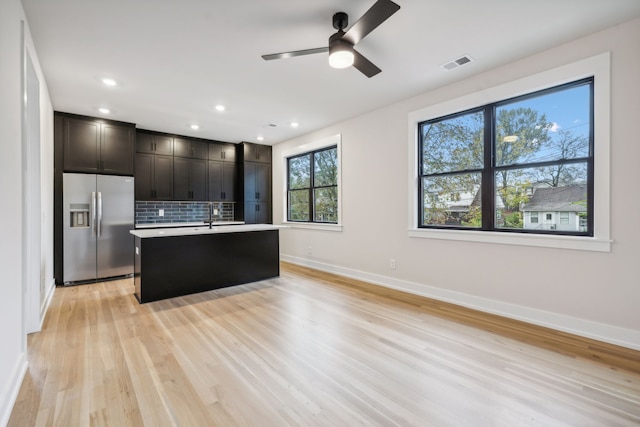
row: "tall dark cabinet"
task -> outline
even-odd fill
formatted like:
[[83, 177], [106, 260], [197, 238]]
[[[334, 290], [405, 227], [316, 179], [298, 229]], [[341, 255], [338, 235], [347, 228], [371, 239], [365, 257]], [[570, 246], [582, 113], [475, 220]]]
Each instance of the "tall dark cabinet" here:
[[242, 163], [241, 161], [243, 185], [244, 189], [243, 194], [243, 214], [245, 223], [272, 223], [272, 196], [271, 192], [272, 184], [271, 176], [272, 170], [272, 148], [269, 146], [244, 142], [242, 144]]
[[136, 200], [146, 201], [155, 200], [173, 200], [173, 174], [174, 170], [173, 155], [173, 138], [162, 135], [138, 131], [136, 137], [135, 174], [135, 196]]

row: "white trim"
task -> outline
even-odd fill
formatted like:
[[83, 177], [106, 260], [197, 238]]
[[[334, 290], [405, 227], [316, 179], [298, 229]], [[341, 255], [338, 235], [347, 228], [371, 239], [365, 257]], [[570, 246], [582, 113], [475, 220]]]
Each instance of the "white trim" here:
[[11, 373], [6, 387], [0, 395], [0, 426], [7, 426], [10, 417], [28, 367], [26, 352], [23, 352], [18, 359]]
[[[408, 217], [409, 237], [416, 237], [542, 247], [594, 251], [611, 252], [610, 223], [610, 51], [553, 69], [421, 109], [410, 113], [408, 117], [408, 133], [409, 137], [408, 150], [409, 161], [408, 180], [409, 202]], [[594, 142], [595, 146], [594, 173], [594, 237], [553, 236], [543, 238], [539, 235], [492, 232], [418, 229], [418, 152], [418, 123], [423, 121], [474, 108], [491, 103], [571, 82], [589, 77], [594, 77]]]
[[[282, 223], [295, 228], [304, 228], [320, 230], [342, 231], [342, 174], [341, 133], [318, 140], [293, 147], [282, 152], [280, 162], [283, 173], [282, 188], [283, 193], [282, 210]], [[333, 146], [337, 146], [338, 170], [337, 182], [338, 192], [338, 224], [325, 224], [310, 222], [287, 222], [287, 164], [287, 158], [300, 154], [318, 150], [324, 148]]]
[[281, 254], [281, 260], [295, 264], [352, 278], [388, 288], [445, 302], [520, 321], [553, 329], [596, 340], [640, 351], [640, 331], [633, 330], [542, 310], [496, 300], [444, 289], [433, 286], [398, 279], [297, 257]]
[[284, 221], [280, 224], [290, 227], [289, 228], [297, 229], [304, 229], [317, 230], [337, 232], [341, 232], [343, 227], [339, 224], [326, 224], [320, 223], [298, 222], [292, 222]]
[[557, 235], [527, 234], [500, 232], [491, 232], [467, 230], [419, 229], [408, 229], [408, 237], [430, 239], [453, 240], [471, 242], [489, 243], [551, 248], [604, 252], [610, 252], [611, 244], [611, 240], [600, 240], [595, 238]]
[[52, 279], [49, 287], [45, 289], [45, 296], [40, 308], [40, 323], [38, 328], [36, 332], [40, 332], [42, 329], [44, 321], [54, 294], [56, 287], [55, 283], [55, 279]]

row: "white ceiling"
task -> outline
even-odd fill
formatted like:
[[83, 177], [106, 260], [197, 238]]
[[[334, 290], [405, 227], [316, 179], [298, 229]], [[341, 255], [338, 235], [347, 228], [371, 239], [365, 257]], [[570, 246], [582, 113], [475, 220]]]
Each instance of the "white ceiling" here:
[[[267, 145], [280, 142], [515, 60], [618, 23], [640, 16], [640, 0], [395, 0], [402, 8], [355, 47], [383, 71], [370, 80], [353, 68], [338, 70], [330, 68], [324, 54], [264, 62], [262, 54], [327, 46], [328, 38], [334, 31], [330, 20], [334, 12], [347, 11], [352, 25], [376, 0], [232, 0], [22, 0], [55, 110], [99, 117], [98, 107], [110, 107], [109, 118], [135, 123], [140, 128], [231, 142], [254, 141], [262, 134]], [[475, 61], [449, 72], [440, 66], [468, 53]], [[100, 83], [103, 77], [111, 77], [120, 84], [112, 89]], [[224, 113], [215, 112], [214, 106], [221, 103], [228, 107]], [[188, 128], [193, 122], [200, 125], [198, 132]], [[290, 126], [292, 120], [301, 123], [297, 129]]]

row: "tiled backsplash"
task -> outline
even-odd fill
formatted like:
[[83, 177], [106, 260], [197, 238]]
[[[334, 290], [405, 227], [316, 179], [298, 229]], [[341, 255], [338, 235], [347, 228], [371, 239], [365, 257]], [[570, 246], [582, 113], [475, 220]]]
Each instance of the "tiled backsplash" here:
[[[213, 215], [214, 221], [234, 221], [234, 207], [235, 203], [229, 202], [177, 202], [169, 201], [165, 202], [157, 201], [152, 202], [136, 201], [135, 208], [135, 220], [136, 224], [141, 224], [195, 222], [201, 222], [209, 217], [210, 205], [213, 205], [214, 213], [217, 208], [217, 215]], [[161, 208], [164, 212], [164, 216], [158, 216]]]

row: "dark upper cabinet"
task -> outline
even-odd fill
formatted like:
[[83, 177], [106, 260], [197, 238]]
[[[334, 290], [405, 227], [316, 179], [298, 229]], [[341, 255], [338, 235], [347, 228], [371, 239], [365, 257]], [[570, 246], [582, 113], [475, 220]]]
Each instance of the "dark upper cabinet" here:
[[174, 157], [173, 200], [200, 201], [206, 201], [208, 196], [207, 191], [207, 160], [185, 158], [179, 157]]
[[165, 155], [173, 155], [173, 138], [168, 136], [151, 134], [138, 132], [136, 138], [136, 151], [139, 153], [145, 153]]
[[146, 153], [137, 153], [135, 159], [135, 196], [136, 200], [173, 200], [173, 157], [165, 155], [157, 155]]
[[176, 137], [174, 140], [174, 156], [189, 158], [203, 159], [207, 160], [209, 156], [208, 152], [208, 148], [209, 144], [207, 142]]
[[236, 163], [216, 161], [209, 161], [208, 178], [208, 200], [213, 201], [233, 202], [236, 201], [237, 173], [237, 168]]
[[243, 148], [243, 160], [253, 162], [265, 163], [272, 164], [272, 147], [270, 146], [245, 142], [242, 144]]
[[209, 144], [209, 160], [229, 162], [235, 162], [237, 157], [236, 154], [236, 144], [218, 142], [214, 142]]
[[100, 172], [104, 173], [121, 174], [134, 175], [134, 145], [135, 137], [134, 129], [105, 123], [101, 125], [101, 133], [100, 154], [99, 156], [101, 164]]
[[134, 175], [134, 154], [135, 136], [134, 125], [125, 123], [114, 122], [82, 116], [62, 115], [63, 163], [64, 170], [68, 172], [87, 172], [120, 175]]

